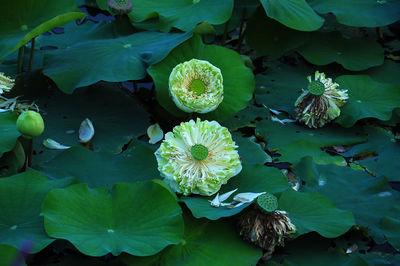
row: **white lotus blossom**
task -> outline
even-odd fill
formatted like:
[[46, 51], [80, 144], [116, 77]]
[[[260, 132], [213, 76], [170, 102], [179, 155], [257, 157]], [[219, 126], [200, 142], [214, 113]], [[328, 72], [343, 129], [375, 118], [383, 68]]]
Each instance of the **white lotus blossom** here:
[[169, 90], [173, 100], [177, 107], [186, 112], [190, 113], [194, 112], [199, 113], [207, 113], [216, 109], [223, 100], [223, 78], [220, 69], [216, 67], [207, 61], [195, 59], [191, 59], [174, 67], [169, 77]]
[[224, 184], [232, 177], [238, 174], [242, 168], [236, 146], [227, 128], [223, 127], [216, 121], [202, 121], [198, 118], [196, 122], [192, 120], [183, 123], [173, 128], [173, 132], [168, 132], [165, 136], [164, 140], [155, 154], [157, 159], [159, 171], [169, 185], [177, 192], [186, 195], [193, 193], [207, 196], [215, 194], [220, 188]]

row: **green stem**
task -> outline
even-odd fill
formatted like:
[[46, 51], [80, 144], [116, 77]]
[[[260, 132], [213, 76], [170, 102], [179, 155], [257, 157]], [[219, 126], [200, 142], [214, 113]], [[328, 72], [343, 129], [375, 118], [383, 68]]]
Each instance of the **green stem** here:
[[240, 24], [239, 37], [238, 46], [237, 50], [239, 54], [241, 49], [241, 48], [245, 33], [246, 30], [245, 29], [243, 33], [243, 30], [245, 21], [246, 13], [247, 11], [245, 7], [242, 12], [241, 22]]
[[32, 70], [32, 68], [34, 56], [35, 43], [35, 39], [37, 38], [33, 38], [31, 41], [31, 45], [30, 56], [28, 70], [30, 73]]
[[225, 24], [225, 26], [223, 35], [221, 43], [222, 46], [225, 46], [226, 41], [228, 33], [230, 21], [232, 20], [229, 19]]
[[19, 48], [18, 57], [17, 73], [19, 74], [22, 73], [23, 62], [24, 46], [23, 46]]
[[31, 167], [32, 165], [32, 160], [33, 156], [34, 146], [33, 138], [31, 138], [29, 142], [29, 150], [27, 159], [27, 163], [28, 167]]

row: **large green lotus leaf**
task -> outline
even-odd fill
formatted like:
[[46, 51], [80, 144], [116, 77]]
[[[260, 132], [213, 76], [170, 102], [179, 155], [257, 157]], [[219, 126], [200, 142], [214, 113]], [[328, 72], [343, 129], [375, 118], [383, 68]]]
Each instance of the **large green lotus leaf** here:
[[280, 196], [278, 204], [279, 209], [288, 212], [288, 215], [297, 228], [297, 235], [302, 235], [314, 231], [325, 237], [330, 238], [338, 237], [348, 231], [355, 223], [354, 217], [351, 212], [338, 209], [330, 199], [319, 193], [313, 192], [298, 192], [291, 189], [289, 189]]
[[246, 43], [260, 54], [267, 56], [272, 59], [278, 58], [288, 52], [300, 46], [306, 42], [309, 35], [309, 33], [291, 29], [272, 19], [267, 17], [262, 9], [258, 9], [248, 21], [246, 36]]
[[42, 211], [46, 232], [52, 237], [69, 240], [81, 253], [92, 256], [101, 256], [111, 253], [118, 256], [122, 251], [133, 255], [146, 256], [152, 255], [158, 252], [168, 245], [179, 243], [183, 234], [183, 222], [181, 209], [172, 194], [162, 186], [154, 182], [148, 181], [147, 182], [125, 183], [118, 183], [112, 188], [111, 192], [106, 188], [89, 189], [86, 184], [79, 184], [70, 186], [64, 189], [55, 189], [51, 191], [43, 202]]
[[194, 219], [190, 214], [184, 215], [185, 227], [184, 235], [181, 241], [178, 245], [168, 247], [161, 252], [151, 257], [136, 257], [124, 254], [119, 258], [129, 266], [138, 265], [190, 265], [194, 266], [211, 265], [256, 265], [262, 254], [258, 248], [243, 241], [237, 233], [233, 222], [228, 220], [215, 222], [204, 219]]
[[73, 182], [71, 178], [53, 181], [48, 180], [46, 176], [34, 171], [29, 171], [9, 177], [0, 179], [0, 243], [11, 245], [19, 249], [25, 243], [31, 242], [33, 244], [30, 253], [34, 253], [39, 251], [55, 240], [46, 235], [43, 225], [43, 219], [40, 215], [40, 210], [42, 203], [48, 192], [54, 188], [67, 186]]
[[169, 95], [169, 76], [173, 68], [179, 64], [194, 58], [208, 61], [221, 70], [223, 78], [224, 94], [224, 99], [217, 109], [200, 117], [208, 119], [221, 121], [229, 118], [239, 111], [247, 106], [248, 101], [252, 98], [252, 94], [254, 89], [254, 77], [252, 72], [243, 62], [241, 56], [234, 51], [217, 45], [204, 45], [198, 35], [196, 35], [173, 50], [163, 61], [148, 68], [148, 72], [152, 77], [156, 86], [158, 102], [167, 110], [177, 116], [184, 116], [189, 114], [180, 110], [175, 104]]
[[272, 18], [278, 21], [288, 27], [292, 28], [296, 30], [305, 31], [313, 31], [318, 29], [324, 24], [324, 19], [317, 15], [314, 11], [308, 4], [305, 0], [260, 0], [264, 8], [267, 15]]
[[17, 129], [16, 125], [16, 121], [18, 117], [17, 113], [5, 112], [0, 112], [0, 136], [1, 134], [0, 143], [0, 158], [6, 152], [10, 151], [15, 147], [17, 138], [21, 135], [20, 134]]
[[392, 115], [392, 110], [397, 107], [400, 107], [400, 86], [392, 84], [376, 82], [366, 75], [344, 75], [337, 78], [336, 81], [342, 89], [348, 89], [349, 100], [341, 109], [341, 114], [336, 121], [336, 122], [345, 127], [351, 127], [359, 120], [365, 118], [375, 118], [386, 121], [390, 119]]
[[300, 54], [309, 62], [316, 65], [326, 65], [335, 62], [339, 63], [345, 68], [349, 70], [358, 71], [383, 64], [384, 60], [384, 51], [380, 44], [373, 40], [369, 40], [364, 38], [355, 39], [357, 38], [346, 39], [338, 32], [323, 33], [319, 32], [320, 33], [313, 33], [307, 43], [297, 49]]
[[106, 153], [94, 152], [80, 146], [76, 146], [64, 151], [52, 160], [37, 167], [40, 171], [52, 177], [57, 179], [71, 176], [76, 177], [82, 183], [86, 183], [91, 187], [107, 187], [111, 188], [116, 182], [130, 182], [147, 180], [159, 178], [159, 173], [157, 169], [157, 165], [153, 149], [146, 145], [138, 141], [134, 140], [122, 154], [118, 155], [114, 155]]
[[357, 129], [349, 129], [347, 130], [337, 126], [331, 125], [318, 129], [311, 129], [305, 126], [296, 124], [291, 124], [283, 125], [279, 123], [270, 121], [262, 121], [257, 124], [256, 131], [257, 134], [263, 136], [267, 142], [267, 149], [280, 153], [279, 161], [284, 162], [288, 162], [292, 164], [297, 165], [304, 156], [311, 156], [316, 161], [323, 164], [335, 163], [336, 164], [346, 164], [345, 160], [340, 156], [331, 156], [320, 148], [338, 145], [347, 145], [359, 143], [365, 140], [357, 131]]
[[253, 127], [254, 129], [256, 121], [269, 118], [270, 116], [269, 110], [263, 107], [257, 107], [251, 104], [249, 106], [244, 109], [240, 111], [233, 117], [229, 119], [222, 122], [221, 125], [222, 125], [228, 128], [231, 132], [234, 131], [238, 130], [240, 128], [249, 127]]
[[1, 1], [2, 8], [0, 12], [0, 37], [2, 41], [0, 45], [0, 58], [2, 58], [13, 51], [19, 45], [23, 45], [22, 38], [25, 42], [29, 41], [28, 37], [35, 37], [53, 28], [61, 25], [69, 21], [76, 18], [76, 13], [64, 14], [68, 12], [74, 11], [76, 8], [74, 0], [65, 0], [59, 1], [47, 0], [43, 0], [39, 2], [35, 0], [19, 0], [17, 1]]
[[395, 205], [389, 212], [388, 214], [383, 217], [382, 222], [382, 229], [384, 233], [386, 238], [392, 246], [396, 248], [396, 249], [400, 249], [400, 207], [399, 205]]
[[[17, 257], [19, 253], [19, 250], [12, 246], [8, 245], [0, 244], [0, 258], [1, 258], [0, 262], [0, 266], [7, 266], [14, 265], [11, 263], [15, 262], [15, 260]], [[23, 266], [27, 265], [23, 262], [22, 264], [17, 264]]]
[[294, 116], [294, 103], [301, 94], [303, 89], [307, 89], [308, 83], [307, 76], [312, 76], [318, 70], [325, 73], [327, 77], [332, 78], [332, 79], [339, 74], [343, 74], [343, 69], [339, 66], [340, 70], [331, 65], [328, 67], [324, 66], [316, 68], [315, 66], [301, 62], [293, 65], [273, 62], [267, 64], [267, 70], [262, 74], [256, 75], [256, 85], [255, 96], [257, 104], [262, 104], [270, 108], [277, 110], [284, 111]]
[[264, 151], [260, 145], [260, 144], [256, 143], [250, 138], [243, 137], [241, 133], [237, 132], [232, 134], [232, 137], [238, 147], [238, 150], [242, 163], [249, 164], [263, 164], [267, 162], [271, 162], [272, 160], [270, 156]]
[[[332, 240], [324, 238], [315, 234], [307, 234], [295, 239], [296, 240], [285, 242], [284, 254], [280, 255], [278, 254], [271, 259], [280, 265], [289, 266], [298, 266], [321, 265], [327, 266], [348, 265], [356, 266], [381, 265], [383, 264], [374, 264], [380, 260], [384, 260], [380, 256], [372, 255], [374, 253], [367, 253], [367, 256], [357, 252], [348, 254], [344, 252], [347, 247], [332, 247]], [[264, 265], [277, 265], [272, 263]]]
[[73, 92], [75, 88], [86, 86], [97, 82], [101, 80], [113, 82], [117, 82], [129, 80], [138, 80], [144, 78], [146, 74], [146, 68], [150, 65], [161, 61], [171, 50], [184, 41], [192, 36], [191, 32], [182, 34], [178, 33], [140, 32], [128, 36], [115, 38], [86, 40], [72, 44], [63, 49], [51, 50], [45, 56], [43, 73], [52, 79], [62, 91], [69, 93]]
[[64, 145], [73, 146], [79, 144], [78, 132], [82, 121], [86, 118], [91, 119], [95, 131], [95, 135], [91, 141], [94, 151], [99, 151], [117, 154], [121, 152], [123, 147], [132, 139], [145, 134], [147, 128], [150, 124], [149, 115], [137, 100], [127, 93], [118, 88], [118, 84], [98, 84], [94, 86], [77, 90], [73, 95], [66, 95], [61, 92], [56, 92], [49, 96], [40, 98], [36, 103], [40, 105], [45, 123], [45, 130], [43, 134], [35, 140], [36, 155], [34, 157], [34, 163], [39, 163], [49, 160], [63, 150], [50, 150], [42, 146], [42, 141], [48, 138], [53, 139]]
[[[227, 21], [231, 16], [233, 8], [233, 0], [219, 0], [221, 1], [207, 0], [194, 1], [192, 0], [133, 0], [133, 8], [129, 16], [133, 22], [141, 22], [147, 19], [157, 17], [159, 18], [159, 28], [163, 31], [168, 31], [173, 27], [186, 31], [192, 30], [198, 23], [206, 21], [212, 24], [221, 24]], [[103, 9], [108, 9], [107, 4], [108, 0], [97, 0], [99, 7]]]
[[362, 144], [357, 145], [353, 147], [347, 152], [342, 155], [347, 156], [352, 156], [369, 153], [373, 153], [378, 155], [357, 161], [357, 162], [366, 167], [370, 171], [379, 175], [383, 175], [391, 181], [400, 181], [400, 174], [398, 170], [400, 169], [400, 161], [394, 158], [399, 158], [400, 154], [400, 143], [396, 141], [392, 133], [385, 130], [386, 129], [375, 127], [369, 127], [365, 130], [368, 132], [368, 141]]
[[319, 192], [332, 199], [339, 208], [350, 211], [354, 214], [357, 224], [368, 228], [371, 234], [377, 242], [384, 242], [381, 226], [381, 219], [396, 202], [400, 197], [399, 193], [391, 189], [386, 178], [382, 177], [376, 178], [361, 170], [354, 170], [348, 167], [332, 165], [316, 165], [311, 162], [302, 167], [313, 168], [315, 174], [310, 174], [303, 171], [301, 178], [305, 181], [304, 189]]
[[[245, 192], [253, 192], [257, 193], [261, 192], [278, 193], [286, 190], [289, 186], [286, 178], [280, 170], [262, 165], [253, 165], [243, 164], [243, 169], [238, 175], [230, 179], [227, 184], [223, 186], [219, 192], [221, 194], [231, 191], [237, 188], [239, 189], [226, 201], [227, 203], [231, 202], [234, 195]], [[180, 198], [188, 207], [191, 211], [194, 217], [199, 218], [205, 217], [211, 220], [216, 220], [225, 217], [232, 216], [240, 212], [250, 204], [245, 204], [236, 208], [218, 207], [211, 207], [210, 202], [216, 195], [208, 197], [202, 197], [198, 196], [186, 197]]]
[[347, 25], [357, 27], [376, 27], [388, 25], [400, 19], [400, 1], [396, 0], [384, 0], [380, 1], [374, 0], [354, 0], [350, 1], [344, 0], [308, 0], [309, 3], [317, 12], [322, 14], [331, 13], [335, 14], [338, 22]]
[[398, 73], [400, 73], [400, 64], [395, 62], [391, 60], [385, 60], [383, 65], [376, 67], [371, 68], [364, 72], [366, 74], [373, 78], [376, 81], [384, 83], [391, 83], [400, 86], [400, 80], [398, 77]]

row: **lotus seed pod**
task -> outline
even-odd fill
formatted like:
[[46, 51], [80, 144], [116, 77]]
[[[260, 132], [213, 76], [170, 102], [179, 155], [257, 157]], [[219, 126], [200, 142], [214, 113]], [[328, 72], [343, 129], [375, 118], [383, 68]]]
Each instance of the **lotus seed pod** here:
[[131, 0], [109, 0], [108, 2], [108, 6], [112, 12], [118, 15], [128, 14], [132, 11], [133, 7], [133, 4]]
[[169, 77], [169, 90], [173, 100], [177, 107], [186, 112], [190, 113], [194, 112], [201, 113], [207, 113], [216, 109], [223, 100], [223, 78], [220, 69], [216, 67], [207, 61], [195, 59], [191, 59], [174, 67]]
[[11, 78], [4, 75], [5, 74], [0, 72], [0, 95], [11, 90], [14, 85], [15, 80]]
[[316, 128], [324, 126], [327, 123], [331, 121], [340, 115], [340, 107], [344, 105], [348, 98], [347, 90], [338, 90], [339, 84], [332, 82], [332, 78], [326, 78], [324, 73], [320, 73], [316, 71], [313, 80], [311, 76], [307, 77], [309, 83], [308, 87], [298, 98], [295, 103], [295, 109], [298, 121], [305, 123], [309, 128]]
[[268, 193], [264, 193], [257, 198], [257, 203], [260, 208], [264, 211], [268, 213], [270, 213], [276, 210], [278, 206], [278, 202], [276, 197], [272, 194]]
[[17, 124], [17, 128], [21, 134], [31, 137], [36, 137], [42, 134], [44, 130], [44, 122], [41, 115], [37, 112], [29, 110], [30, 111], [25, 111], [21, 114], [19, 116], [16, 123]]
[[219, 191], [220, 187], [228, 181], [232, 177], [238, 174], [242, 168], [236, 146], [227, 128], [223, 127], [216, 121], [201, 121], [197, 118], [197, 122], [191, 120], [173, 128], [173, 132], [168, 132], [155, 154], [158, 164], [158, 168], [165, 181], [174, 191], [187, 195], [191, 194], [212, 195]]

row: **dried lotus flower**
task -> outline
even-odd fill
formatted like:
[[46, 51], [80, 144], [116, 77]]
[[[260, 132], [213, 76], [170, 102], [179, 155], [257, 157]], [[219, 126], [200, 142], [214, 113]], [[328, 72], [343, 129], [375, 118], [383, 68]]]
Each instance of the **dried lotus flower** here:
[[295, 102], [295, 110], [297, 114], [297, 120], [304, 123], [311, 128], [320, 128], [340, 115], [340, 111], [339, 107], [343, 106], [346, 102], [348, 98], [347, 90], [338, 90], [339, 84], [332, 82], [332, 78], [326, 78], [324, 73], [320, 73], [316, 70], [314, 77], [308, 76], [309, 84], [307, 90], [304, 91]]
[[128, 14], [132, 11], [133, 7], [133, 4], [131, 0], [109, 0], [108, 2], [108, 6], [112, 12], [118, 15]]
[[297, 230], [295, 225], [293, 224], [285, 211], [276, 210], [278, 203], [276, 197], [269, 193], [264, 193], [258, 197], [256, 206], [250, 207], [250, 210], [246, 211], [240, 218], [238, 225], [239, 232], [242, 238], [262, 248], [264, 252], [263, 260], [267, 260], [271, 258], [276, 246], [284, 246], [284, 240], [291, 237]]

